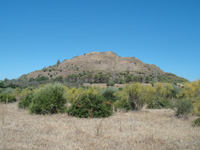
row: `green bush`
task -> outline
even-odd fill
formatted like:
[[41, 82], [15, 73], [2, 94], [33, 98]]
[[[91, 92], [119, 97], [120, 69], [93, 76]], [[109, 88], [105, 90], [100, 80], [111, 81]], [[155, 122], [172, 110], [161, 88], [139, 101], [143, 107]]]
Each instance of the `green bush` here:
[[32, 101], [33, 95], [34, 94], [29, 94], [31, 95], [28, 95], [22, 100], [18, 103], [18, 107], [21, 108], [25, 109], [29, 108], [29, 107]]
[[128, 111], [132, 109], [131, 108], [128, 102], [129, 101], [123, 100], [117, 100], [113, 105], [115, 109], [115, 111], [119, 109], [120, 110]]
[[125, 88], [125, 92], [127, 93], [128, 97], [128, 101], [130, 106], [132, 110], [137, 110], [135, 111], [142, 109], [143, 105], [144, 105], [144, 101], [140, 98], [142, 98], [142, 94], [141, 85], [140, 87], [139, 83], [137, 83], [133, 85], [127, 85]]
[[0, 88], [5, 88], [6, 86], [1, 80], [0, 83]]
[[107, 84], [107, 86], [114, 86], [116, 84], [112, 81], [108, 81]]
[[167, 108], [171, 108], [172, 106], [171, 102], [167, 99], [165, 98], [159, 97], [158, 96], [155, 100], [151, 101], [147, 104], [147, 108], [150, 109], [158, 109]]
[[200, 124], [200, 118], [197, 118], [194, 122], [194, 126], [198, 126], [199, 128]]
[[111, 87], [110, 88], [106, 88], [102, 90], [102, 95], [105, 99], [111, 101], [109, 102], [114, 103], [115, 102], [117, 98], [116, 99], [115, 93], [117, 90], [115, 88]]
[[105, 101], [103, 97], [98, 93], [93, 93], [95, 92], [91, 91], [88, 90], [76, 101], [72, 103], [72, 104], [68, 109], [68, 113], [69, 115], [81, 118], [99, 118], [108, 117], [112, 115], [112, 107], [110, 102], [109, 101]]
[[52, 114], [62, 112], [64, 112], [64, 105], [66, 102], [66, 100], [64, 96], [64, 88], [60, 83], [56, 83], [54, 84], [48, 84], [43, 87], [40, 88], [33, 93], [32, 103], [30, 105], [30, 111], [31, 113], [42, 114]]
[[11, 103], [16, 101], [16, 98], [14, 96], [7, 94], [3, 94], [1, 95], [0, 96], [0, 102], [3, 103]]
[[3, 95], [10, 95], [14, 94], [14, 89], [9, 87], [10, 88], [5, 88], [1, 89], [0, 93]]
[[48, 77], [42, 76], [35, 79], [35, 80], [39, 82], [42, 81], [48, 81], [50, 79]]
[[176, 112], [176, 116], [180, 117], [183, 116], [187, 116], [191, 111], [193, 107], [192, 106], [192, 101], [191, 101], [187, 99], [180, 99], [176, 101], [175, 104]]

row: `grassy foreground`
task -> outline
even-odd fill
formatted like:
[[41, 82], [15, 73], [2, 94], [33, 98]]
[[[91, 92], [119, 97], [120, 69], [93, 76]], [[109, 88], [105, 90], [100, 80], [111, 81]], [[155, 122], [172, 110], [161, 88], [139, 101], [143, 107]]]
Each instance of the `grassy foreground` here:
[[175, 149], [184, 150], [182, 149], [199, 150], [200, 148], [200, 129], [197, 127], [192, 127], [191, 125], [194, 119], [192, 116], [186, 120], [174, 118], [174, 111], [166, 109], [156, 110], [146, 110], [144, 109], [138, 112], [131, 112], [125, 113], [119, 112], [108, 118], [100, 119], [82, 119], [71, 117], [66, 114], [46, 115], [30, 115], [26, 110], [18, 109], [17, 103], [13, 103], [5, 105], [0, 104], [0, 150], [29, 150], [33, 149], [38, 150], [42, 150], [46, 149], [51, 150], [102, 150], [106, 149], [121, 150], [140, 150]]

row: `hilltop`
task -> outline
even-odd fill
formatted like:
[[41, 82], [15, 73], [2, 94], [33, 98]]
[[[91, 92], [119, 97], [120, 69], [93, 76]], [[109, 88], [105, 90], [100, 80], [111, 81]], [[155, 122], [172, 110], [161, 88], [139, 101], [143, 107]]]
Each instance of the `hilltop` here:
[[61, 63], [57, 65], [51, 66], [38, 71], [35, 71], [27, 75], [28, 78], [37, 78], [39, 74], [50, 77], [49, 73], [48, 75], [49, 70], [53, 76], [54, 74], [54, 77], [61, 75], [65, 77], [68, 75], [73, 73], [76, 74], [80, 72], [87, 71], [91, 71], [96, 72], [100, 71], [107, 72], [122, 72], [129, 71], [133, 73], [138, 74], [153, 75], [155, 71], [155, 67], [160, 75], [165, 73], [158, 67], [154, 65], [146, 64], [134, 57], [121, 57], [116, 54], [112, 52], [92, 52], [79, 56], [77, 56], [69, 60], [66, 60]]

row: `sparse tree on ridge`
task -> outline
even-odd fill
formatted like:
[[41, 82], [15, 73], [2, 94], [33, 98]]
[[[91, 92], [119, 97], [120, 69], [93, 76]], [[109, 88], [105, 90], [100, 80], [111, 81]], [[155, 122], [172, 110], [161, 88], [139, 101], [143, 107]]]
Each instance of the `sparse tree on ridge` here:
[[60, 64], [60, 60], [58, 60], [57, 63], [57, 68]]

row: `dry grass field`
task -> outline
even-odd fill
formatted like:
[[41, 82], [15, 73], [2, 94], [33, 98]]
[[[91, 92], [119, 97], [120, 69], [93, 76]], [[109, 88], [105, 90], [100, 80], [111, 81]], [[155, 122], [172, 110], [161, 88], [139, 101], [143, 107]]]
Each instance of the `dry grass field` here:
[[125, 113], [119, 112], [108, 118], [102, 119], [80, 119], [71, 117], [66, 114], [46, 115], [47, 116], [39, 115], [31, 115], [25, 110], [18, 109], [17, 103], [4, 105], [0, 103], [0, 150], [78, 150], [151, 150], [182, 150], [186, 149], [193, 150], [200, 150], [200, 128], [191, 126], [192, 122], [195, 118], [191, 117], [188, 119], [178, 119], [174, 117], [174, 111], [165, 109], [161, 110], [142, 110], [138, 112], [131, 112]]

